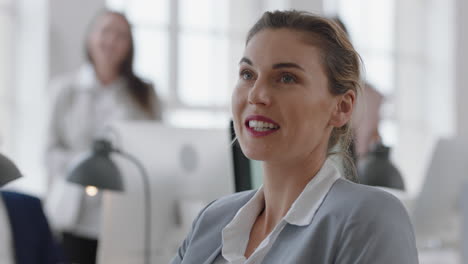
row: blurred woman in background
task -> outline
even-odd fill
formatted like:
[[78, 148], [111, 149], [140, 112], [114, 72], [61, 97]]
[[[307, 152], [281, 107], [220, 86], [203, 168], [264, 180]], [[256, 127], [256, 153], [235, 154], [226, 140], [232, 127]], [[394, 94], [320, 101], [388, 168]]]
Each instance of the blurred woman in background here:
[[[390, 147], [384, 145], [379, 133], [379, 124], [381, 120], [380, 112], [382, 104], [384, 100], [384, 96], [369, 83], [365, 81], [362, 87], [362, 92], [356, 105], [353, 115], [351, 126], [353, 132], [354, 140], [350, 146], [350, 151], [357, 166], [357, 179], [359, 183], [374, 186], [378, 186], [404, 190], [405, 188], [404, 181], [400, 172], [392, 162], [389, 157]], [[337, 24], [346, 34], [349, 39], [349, 33], [345, 25], [339, 17], [332, 17], [331, 20]]]
[[67, 169], [74, 160], [85, 152], [90, 150], [94, 139], [101, 133], [106, 125], [117, 120], [161, 120], [161, 105], [152, 86], [136, 76], [133, 70], [134, 46], [131, 28], [128, 20], [123, 14], [106, 10], [98, 15], [92, 24], [86, 40], [86, 50], [88, 63], [75, 72], [62, 77], [53, 82], [53, 89], [56, 94], [51, 117], [47, 155], [47, 164], [49, 179], [49, 190], [46, 207], [54, 228], [62, 233], [64, 247], [70, 262], [90, 264], [95, 263], [97, 243], [100, 228], [101, 198], [100, 193], [86, 195], [83, 188], [66, 183], [65, 179]]

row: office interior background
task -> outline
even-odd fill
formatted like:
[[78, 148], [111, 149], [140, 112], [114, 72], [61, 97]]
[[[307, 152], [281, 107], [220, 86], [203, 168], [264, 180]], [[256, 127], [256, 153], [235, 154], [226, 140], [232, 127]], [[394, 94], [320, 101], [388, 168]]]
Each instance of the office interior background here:
[[[130, 18], [135, 35], [136, 65], [137, 73], [154, 84], [156, 91], [164, 103], [164, 123], [180, 127], [217, 128], [228, 126], [230, 116], [230, 96], [236, 80], [238, 61], [242, 53], [247, 30], [264, 11], [280, 9], [301, 9], [325, 15], [339, 15], [348, 27], [351, 38], [364, 61], [366, 80], [385, 96], [379, 130], [384, 143], [392, 148], [391, 159], [401, 172], [406, 185], [406, 197], [417, 197], [422, 191], [435, 146], [440, 138], [457, 137], [468, 147], [468, 105], [465, 101], [468, 96], [468, 39], [467, 24], [468, 1], [461, 0], [81, 0], [0, 0], [0, 150], [14, 160], [26, 176], [8, 187], [41, 197], [45, 197], [46, 183], [44, 152], [49, 109], [51, 104], [50, 81], [57, 76], [77, 69], [85, 60], [83, 44], [90, 22], [98, 11], [105, 7], [123, 12]], [[462, 245], [455, 248], [455, 257], [449, 253], [443, 258], [460, 259]], [[451, 171], [446, 171], [443, 181], [451, 182]], [[443, 197], [446, 190], [441, 187], [440, 192], [431, 195]]]

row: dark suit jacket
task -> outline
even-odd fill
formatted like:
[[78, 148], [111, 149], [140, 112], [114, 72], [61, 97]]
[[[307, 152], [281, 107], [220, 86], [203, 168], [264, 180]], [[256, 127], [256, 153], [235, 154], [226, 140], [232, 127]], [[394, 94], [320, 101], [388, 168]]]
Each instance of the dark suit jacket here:
[[53, 264], [60, 263], [61, 255], [58, 246], [54, 240], [46, 218], [44, 214], [40, 200], [34, 197], [23, 194], [13, 192], [1, 191], [0, 193], [3, 199], [9, 218], [13, 242], [15, 264]]

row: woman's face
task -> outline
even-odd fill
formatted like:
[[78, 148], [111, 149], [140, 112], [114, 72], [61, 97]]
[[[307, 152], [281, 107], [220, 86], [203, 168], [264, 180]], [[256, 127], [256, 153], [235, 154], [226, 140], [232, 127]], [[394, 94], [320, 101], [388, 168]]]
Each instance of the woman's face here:
[[97, 19], [88, 40], [89, 50], [91, 56], [95, 64], [110, 67], [113, 69], [117, 69], [126, 57], [130, 49], [130, 29], [125, 19], [118, 15], [109, 13], [106, 13]]
[[239, 65], [239, 75], [232, 99], [232, 108], [236, 134], [246, 156], [252, 159], [268, 161], [283, 162], [311, 157], [318, 153], [326, 154], [330, 134], [334, 125], [334, 120], [338, 102], [338, 96], [334, 96], [329, 92], [327, 77], [321, 64], [320, 49], [305, 42], [301, 33], [285, 29], [267, 29], [259, 32], [250, 40], [246, 47]]

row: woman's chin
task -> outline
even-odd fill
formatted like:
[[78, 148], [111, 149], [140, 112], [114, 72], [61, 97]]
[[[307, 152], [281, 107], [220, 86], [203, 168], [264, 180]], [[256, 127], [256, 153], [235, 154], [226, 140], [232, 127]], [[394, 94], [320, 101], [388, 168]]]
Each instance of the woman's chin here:
[[262, 151], [258, 149], [254, 149], [248, 150], [249, 149], [244, 150], [243, 148], [243, 152], [246, 157], [252, 160], [265, 161], [271, 158], [271, 153], [267, 153], [266, 151]]
[[278, 155], [278, 150], [274, 145], [263, 142], [259, 142], [255, 139], [253, 140], [249, 138], [243, 138], [239, 137], [238, 139], [243, 153], [247, 157], [252, 160], [265, 161], [270, 160], [275, 158], [273, 157]]

